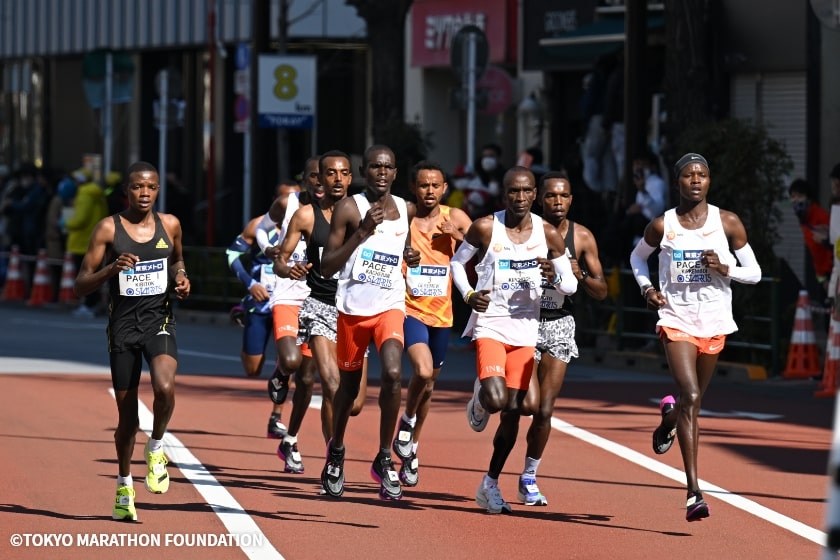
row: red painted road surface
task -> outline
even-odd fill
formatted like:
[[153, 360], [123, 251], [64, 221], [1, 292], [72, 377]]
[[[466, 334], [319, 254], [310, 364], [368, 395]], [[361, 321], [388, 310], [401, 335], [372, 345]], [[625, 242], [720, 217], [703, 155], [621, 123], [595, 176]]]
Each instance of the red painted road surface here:
[[[369, 387], [366, 409], [350, 421], [347, 438], [347, 489], [341, 500], [317, 495], [324, 452], [318, 410], [310, 409], [298, 440], [307, 472], [302, 475], [285, 474], [275, 452], [277, 442], [263, 437], [270, 405], [264, 394], [265, 381], [218, 377], [180, 376], [170, 435], [185, 448], [169, 448], [172, 485], [167, 495], [151, 495], [142, 487], [144, 434], [139, 434], [133, 464], [139, 523], [111, 521], [116, 469], [112, 436], [116, 411], [107, 374], [58, 375], [46, 374], [0, 375], [0, 558], [28, 559], [275, 558], [299, 559], [392, 558], [508, 559], [513, 558], [646, 559], [811, 559], [821, 555], [828, 479], [825, 474], [831, 442], [832, 399], [781, 399], [774, 393], [752, 392], [748, 406], [739, 386], [713, 382], [703, 409], [720, 415], [701, 419], [700, 475], [705, 488], [712, 516], [699, 523], [684, 521], [684, 486], [668, 476], [682, 467], [677, 445], [665, 456], [655, 456], [650, 449], [651, 432], [659, 418], [654, 400], [672, 387], [665, 375], [659, 383], [568, 383], [556, 405], [556, 427], [539, 470], [539, 486], [550, 502], [547, 507], [526, 507], [516, 502], [516, 479], [523, 466], [524, 443], [517, 444], [499, 483], [514, 511], [513, 515], [490, 515], [477, 508], [473, 497], [489, 460], [496, 418], [482, 434], [467, 427], [464, 411], [469, 384], [438, 390], [420, 448], [420, 484], [398, 502], [381, 502], [369, 474], [378, 428], [377, 387]], [[238, 538], [243, 545], [198, 546], [190, 539]], [[148, 377], [144, 375], [140, 399], [151, 409]], [[748, 418], [744, 411], [782, 415], [777, 420]], [[530, 419], [522, 419], [520, 441]]]

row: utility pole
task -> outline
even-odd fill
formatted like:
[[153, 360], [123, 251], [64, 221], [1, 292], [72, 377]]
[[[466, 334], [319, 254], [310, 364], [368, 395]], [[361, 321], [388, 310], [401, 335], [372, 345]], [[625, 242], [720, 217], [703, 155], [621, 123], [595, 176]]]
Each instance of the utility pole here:
[[[289, 149], [289, 131], [285, 128], [279, 128], [277, 132], [277, 173], [278, 181], [287, 178], [292, 178], [293, 173], [290, 172]], [[289, 22], [288, 18], [289, 4], [289, 0], [280, 0], [279, 26], [279, 43], [278, 54], [287, 54], [288, 28]]]
[[[258, 105], [260, 96], [258, 63], [260, 54], [268, 53], [270, 33], [270, 0], [254, 0], [252, 6], [253, 45], [251, 63], [251, 90], [254, 96], [250, 103], [251, 113], [250, 124], [252, 133], [251, 160], [251, 185], [242, 188], [250, 188], [248, 195], [254, 202], [254, 194], [265, 192], [267, 182], [266, 163], [273, 159], [272, 148], [273, 140], [267, 130], [258, 126], [259, 116]], [[258, 197], [262, 204], [263, 199], [268, 197]]]

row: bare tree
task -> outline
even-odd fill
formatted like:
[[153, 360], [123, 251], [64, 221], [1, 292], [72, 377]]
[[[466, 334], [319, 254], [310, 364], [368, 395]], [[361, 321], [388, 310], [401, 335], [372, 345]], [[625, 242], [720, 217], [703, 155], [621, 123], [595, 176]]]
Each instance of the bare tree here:
[[404, 121], [404, 93], [405, 21], [413, 0], [345, 0], [346, 4], [355, 7], [360, 17], [366, 21], [368, 40], [371, 51], [372, 82], [373, 136], [378, 142], [390, 123]]

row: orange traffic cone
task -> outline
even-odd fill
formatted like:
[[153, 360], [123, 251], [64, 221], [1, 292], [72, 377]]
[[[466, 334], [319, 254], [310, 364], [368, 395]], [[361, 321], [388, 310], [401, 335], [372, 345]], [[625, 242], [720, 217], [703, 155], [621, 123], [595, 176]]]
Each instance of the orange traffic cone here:
[[2, 298], [5, 301], [21, 301], [25, 299], [25, 289], [24, 282], [21, 271], [19, 246], [15, 245], [11, 249], [9, 264], [8, 266], [6, 280], [3, 291]]
[[47, 258], [46, 249], [40, 249], [38, 253], [36, 268], [31, 291], [30, 298], [27, 304], [31, 306], [39, 306], [52, 301], [53, 295], [53, 290], [49, 274], [49, 266], [47, 263]]
[[74, 291], [74, 286], [76, 274], [72, 254], [66, 251], [64, 258], [58, 301], [64, 304], [73, 304], [78, 301]]
[[832, 316], [830, 323], [822, 380], [819, 389], [815, 391], [814, 396], [819, 397], [830, 397], [835, 395], [838, 383], [838, 374], [840, 374], [840, 322]]
[[809, 378], [820, 375], [821, 371], [813, 324], [809, 306], [808, 291], [800, 290], [795, 315], [794, 326], [788, 351], [787, 364], [786, 369], [782, 375], [786, 378]]

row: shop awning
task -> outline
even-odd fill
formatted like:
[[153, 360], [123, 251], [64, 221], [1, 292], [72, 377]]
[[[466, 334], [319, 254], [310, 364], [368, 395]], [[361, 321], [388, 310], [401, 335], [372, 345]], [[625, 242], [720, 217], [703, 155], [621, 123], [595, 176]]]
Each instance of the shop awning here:
[[[601, 56], [611, 54], [622, 49], [626, 37], [623, 17], [607, 18], [582, 26], [575, 30], [553, 37], [547, 37], [539, 40], [540, 48], [550, 55], [552, 59], [568, 63], [591, 63]], [[648, 30], [664, 28], [664, 17], [659, 15], [648, 16], [647, 23]]]

